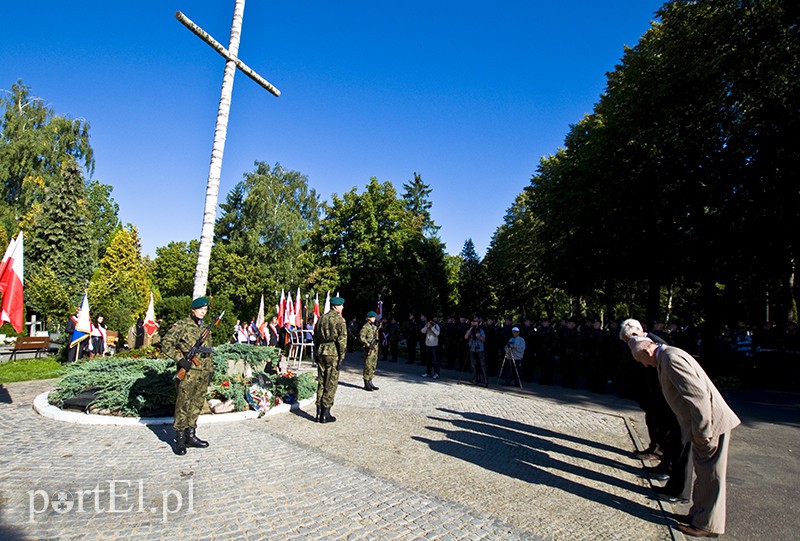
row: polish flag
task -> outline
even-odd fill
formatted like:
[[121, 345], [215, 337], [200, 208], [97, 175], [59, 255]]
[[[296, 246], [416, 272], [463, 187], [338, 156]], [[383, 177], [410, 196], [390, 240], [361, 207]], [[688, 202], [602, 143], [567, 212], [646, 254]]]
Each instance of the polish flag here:
[[302, 308], [301, 296], [300, 292], [300, 288], [298, 287], [297, 291], [295, 304], [294, 309], [294, 317], [295, 315], [294, 324], [297, 329], [302, 329], [303, 325]]
[[266, 325], [264, 313], [264, 297], [262, 292], [258, 313], [255, 324], [263, 338], [267, 336], [266, 331]]
[[159, 327], [159, 326], [155, 319], [154, 312], [154, 301], [152, 292], [150, 292], [150, 299], [144, 322], [144, 327], [149, 336], [153, 336]]
[[279, 328], [284, 326], [284, 314], [286, 302], [285, 299], [285, 293], [282, 288], [280, 299], [277, 308], [277, 312], [278, 324]]
[[331, 310], [330, 299], [330, 291], [328, 291], [326, 295], [326, 299], [325, 301], [323, 314], [327, 313]]
[[376, 321], [380, 321], [383, 317], [382, 313], [383, 303], [383, 302], [379, 300], [377, 304], [377, 308], [376, 312], [377, 314]]
[[314, 306], [313, 309], [313, 326], [315, 327], [320, 318], [320, 312], [319, 297], [318, 293], [316, 293]]
[[0, 292], [2, 292], [2, 311], [0, 315], [0, 323], [9, 322], [18, 334], [24, 330], [24, 308], [23, 257], [23, 235], [21, 231], [17, 238], [10, 243], [0, 266]]
[[294, 308], [294, 304], [289, 296], [290, 292], [288, 293], [285, 303], [284, 314], [284, 326], [287, 327], [294, 325], [295, 319]]

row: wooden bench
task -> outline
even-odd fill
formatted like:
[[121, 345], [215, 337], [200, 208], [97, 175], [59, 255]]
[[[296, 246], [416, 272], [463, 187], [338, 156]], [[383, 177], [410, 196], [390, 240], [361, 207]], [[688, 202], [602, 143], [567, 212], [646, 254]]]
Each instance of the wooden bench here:
[[8, 360], [13, 360], [18, 352], [36, 351], [36, 357], [37, 359], [42, 351], [48, 352], [50, 345], [50, 337], [25, 337], [19, 336], [16, 340], [11, 356]]

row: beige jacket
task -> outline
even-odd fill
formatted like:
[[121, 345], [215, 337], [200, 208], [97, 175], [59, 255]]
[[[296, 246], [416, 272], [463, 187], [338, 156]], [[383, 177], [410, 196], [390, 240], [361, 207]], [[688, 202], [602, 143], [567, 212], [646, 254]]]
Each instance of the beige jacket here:
[[730, 431], [740, 424], [740, 420], [730, 408], [703, 369], [691, 355], [681, 349], [669, 346], [662, 346], [656, 353], [657, 366], [661, 385], [665, 399], [675, 414], [681, 427], [682, 441], [688, 444], [693, 438], [702, 439], [711, 438]]

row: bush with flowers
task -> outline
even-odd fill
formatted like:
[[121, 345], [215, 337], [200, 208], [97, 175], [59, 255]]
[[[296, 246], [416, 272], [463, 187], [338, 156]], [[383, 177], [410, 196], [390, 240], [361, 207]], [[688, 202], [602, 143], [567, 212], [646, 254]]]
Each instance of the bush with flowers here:
[[[79, 395], [92, 397], [86, 410], [90, 412], [124, 416], [172, 416], [176, 395], [175, 377], [176, 363], [148, 349], [129, 351], [114, 356], [80, 360], [68, 365], [56, 388], [49, 396], [49, 403], [60, 407]], [[252, 393], [251, 387], [256, 383], [269, 392], [261, 395], [268, 398], [269, 408], [285, 401], [289, 403], [311, 397], [317, 389], [313, 374], [256, 372], [252, 377], [228, 373], [228, 359], [237, 360], [236, 353], [241, 353], [246, 364], [270, 370], [276, 357], [275, 348], [245, 345], [235, 348], [215, 348], [214, 362], [215, 372], [208, 388], [207, 398], [233, 403], [233, 411], [243, 411], [249, 408], [248, 398]]]

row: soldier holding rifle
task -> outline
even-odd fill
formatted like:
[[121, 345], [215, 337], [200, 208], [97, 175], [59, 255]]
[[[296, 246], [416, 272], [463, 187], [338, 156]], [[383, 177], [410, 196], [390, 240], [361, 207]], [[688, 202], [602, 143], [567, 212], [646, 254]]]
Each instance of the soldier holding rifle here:
[[376, 324], [377, 313], [373, 311], [369, 311], [366, 315], [366, 321], [359, 334], [359, 339], [364, 349], [364, 368], [363, 372], [364, 386], [364, 390], [369, 391], [377, 391], [379, 388], [373, 385], [372, 381], [377, 363], [379, 345], [380, 329], [381, 325]]
[[208, 442], [197, 438], [196, 433], [197, 420], [205, 402], [207, 388], [213, 373], [212, 346], [210, 331], [214, 324], [209, 325], [204, 330], [202, 323], [208, 309], [209, 300], [205, 297], [198, 297], [191, 302], [191, 315], [176, 322], [166, 334], [162, 342], [162, 350], [178, 363], [177, 386], [177, 393], [174, 417], [175, 442], [174, 453], [178, 455], [185, 455], [188, 447], [205, 448], [209, 446]]

